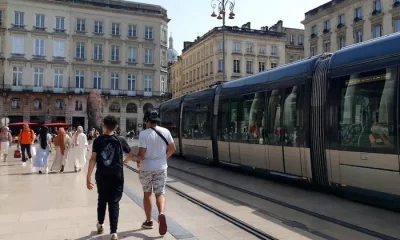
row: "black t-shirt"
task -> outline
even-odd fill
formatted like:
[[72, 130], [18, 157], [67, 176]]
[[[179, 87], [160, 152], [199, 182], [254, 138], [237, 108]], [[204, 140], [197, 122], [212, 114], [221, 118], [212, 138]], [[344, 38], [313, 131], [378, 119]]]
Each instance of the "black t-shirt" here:
[[124, 138], [113, 135], [102, 135], [94, 139], [92, 152], [96, 153], [97, 172], [106, 174], [109, 173], [123, 173], [123, 156], [121, 152], [121, 143], [122, 145], [122, 151], [128, 154], [131, 150], [127, 142]]

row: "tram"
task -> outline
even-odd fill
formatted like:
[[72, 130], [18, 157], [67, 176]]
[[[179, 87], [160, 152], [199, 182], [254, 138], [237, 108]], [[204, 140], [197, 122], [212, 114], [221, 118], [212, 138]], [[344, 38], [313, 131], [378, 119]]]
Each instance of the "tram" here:
[[393, 34], [344, 48], [332, 54], [326, 54], [299, 61], [251, 76], [221, 84], [202, 91], [184, 95], [161, 104], [159, 108], [163, 126], [169, 126], [177, 147], [177, 154], [187, 158], [208, 163], [217, 163], [247, 168], [293, 179], [306, 180], [313, 184], [340, 189], [342, 191], [356, 193], [378, 201], [385, 200], [400, 206], [400, 148], [399, 144], [400, 100], [399, 84], [400, 50], [400, 34]]

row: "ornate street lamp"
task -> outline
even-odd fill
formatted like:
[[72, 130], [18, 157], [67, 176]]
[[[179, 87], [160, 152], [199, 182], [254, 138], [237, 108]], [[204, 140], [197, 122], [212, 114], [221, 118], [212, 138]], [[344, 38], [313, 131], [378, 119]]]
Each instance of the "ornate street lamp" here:
[[[223, 40], [223, 47], [222, 51], [223, 55], [223, 81], [225, 81], [226, 72], [225, 69], [226, 64], [225, 63], [225, 22], [226, 18], [227, 8], [228, 7], [230, 12], [229, 15], [229, 19], [234, 19], [235, 15], [233, 11], [235, 6], [235, 0], [212, 0], [211, 2], [211, 6], [213, 10], [213, 12], [210, 17], [217, 17], [218, 20], [223, 20], [222, 26]], [[216, 12], [216, 8], [218, 7], [218, 14], [217, 16]]]

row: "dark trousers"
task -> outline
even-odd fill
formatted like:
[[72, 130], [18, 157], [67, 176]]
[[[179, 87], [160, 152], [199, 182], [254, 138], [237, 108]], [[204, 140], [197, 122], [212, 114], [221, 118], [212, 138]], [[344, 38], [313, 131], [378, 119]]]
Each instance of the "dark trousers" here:
[[29, 144], [21, 144], [21, 149], [22, 161], [25, 162], [26, 162], [27, 158], [26, 160], [25, 149], [28, 155], [29, 159], [32, 158], [31, 153], [31, 145]]
[[102, 175], [96, 172], [96, 181], [98, 192], [98, 205], [97, 212], [99, 225], [104, 223], [107, 204], [108, 204], [109, 219], [110, 223], [111, 234], [117, 232], [119, 213], [119, 203], [122, 197], [124, 184], [123, 174]]

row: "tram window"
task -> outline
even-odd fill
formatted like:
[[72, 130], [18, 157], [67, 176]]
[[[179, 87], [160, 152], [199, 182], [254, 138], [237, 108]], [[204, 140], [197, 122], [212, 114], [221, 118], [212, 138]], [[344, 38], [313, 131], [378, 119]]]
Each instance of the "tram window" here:
[[208, 105], [200, 104], [195, 105], [197, 106], [184, 107], [183, 126], [183, 137], [187, 139], [210, 139], [210, 128], [211, 126], [209, 120], [210, 110]]
[[303, 127], [303, 120], [304, 116], [302, 106], [303, 106], [302, 102], [303, 98], [304, 85], [300, 85], [302, 86], [298, 86], [290, 87], [285, 89], [284, 101], [283, 118], [283, 128], [282, 128], [284, 139], [284, 144], [287, 146], [297, 146], [297, 147], [301, 144], [302, 136], [304, 132]]
[[229, 100], [227, 101], [222, 101], [219, 107], [218, 124], [218, 140], [221, 141], [228, 141], [230, 137], [229, 136], [229, 130], [230, 126], [229, 117], [229, 107], [230, 105]]
[[170, 131], [173, 138], [178, 138], [178, 134], [179, 116], [179, 108], [172, 108], [174, 109], [169, 109], [165, 111], [162, 112], [161, 121], [162, 119], [161, 125], [166, 128]]
[[373, 149], [382, 148], [390, 149], [395, 147], [396, 129], [396, 81], [397, 77], [396, 68], [386, 68], [373, 71], [355, 74], [345, 77], [341, 79], [341, 94], [340, 127], [340, 142], [343, 147], [350, 147], [373, 148]]
[[267, 100], [268, 98], [267, 113], [265, 114], [266, 128], [265, 133], [264, 135], [266, 139], [266, 144], [273, 145], [280, 145], [281, 137], [282, 133], [281, 122], [281, 101], [282, 99], [281, 90], [274, 90], [268, 93], [268, 95]]
[[240, 124], [241, 128], [241, 138], [242, 142], [245, 142], [255, 144], [263, 144], [264, 142], [262, 136], [262, 132], [264, 128], [264, 124], [263, 120], [265, 104], [265, 93], [255, 93], [253, 94], [245, 96], [242, 105], [243, 109], [241, 119], [242, 123]]

